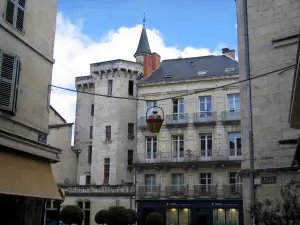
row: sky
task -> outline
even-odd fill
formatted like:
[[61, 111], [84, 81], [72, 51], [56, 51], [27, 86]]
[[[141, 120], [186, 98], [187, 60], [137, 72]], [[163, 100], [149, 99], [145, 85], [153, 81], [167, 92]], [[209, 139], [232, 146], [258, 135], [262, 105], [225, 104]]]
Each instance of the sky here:
[[[166, 59], [182, 57], [190, 57], [221, 54], [221, 49], [225, 47], [232, 48], [237, 51], [237, 39], [236, 4], [235, 0], [134, 0], [58, 0], [57, 24], [55, 37], [54, 54], [55, 63], [53, 68], [52, 85], [75, 89], [75, 77], [89, 75], [89, 65], [92, 63], [116, 59], [135, 60], [133, 56], [136, 50], [142, 28], [142, 21], [145, 12], [146, 18], [146, 27], [151, 51], [159, 53], [162, 59]], [[69, 122], [75, 122], [76, 93], [58, 89], [52, 87], [51, 96], [51, 105]]]

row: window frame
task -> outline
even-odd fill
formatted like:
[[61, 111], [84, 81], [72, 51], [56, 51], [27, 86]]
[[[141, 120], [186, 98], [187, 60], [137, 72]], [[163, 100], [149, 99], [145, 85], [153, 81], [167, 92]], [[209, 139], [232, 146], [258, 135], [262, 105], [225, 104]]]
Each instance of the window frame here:
[[90, 134], [89, 135], [90, 139], [93, 139], [93, 126], [90, 126]]
[[111, 132], [112, 128], [111, 125], [107, 125], [109, 126], [105, 126], [105, 140], [107, 141], [111, 141], [112, 135], [111, 136], [112, 130]]
[[103, 182], [104, 184], [108, 184], [109, 183], [110, 173], [110, 158], [104, 158], [104, 166], [103, 164], [104, 168], [104, 172], [103, 170], [104, 175], [103, 178]]
[[[0, 77], [2, 81], [3, 82], [11, 85], [11, 90], [9, 102], [9, 106], [5, 105], [0, 105], [0, 110], [3, 110], [11, 113], [15, 116], [17, 109], [17, 104], [19, 88], [20, 70], [20, 59], [18, 55], [10, 53], [3, 51], [0, 48]], [[4, 78], [4, 75], [2, 75], [3, 61], [4, 55], [8, 56], [13, 58], [13, 68], [11, 76], [11, 79]]]
[[128, 95], [130, 96], [134, 96], [134, 81], [133, 80], [129, 80], [128, 83]]
[[[212, 157], [213, 143], [213, 138], [211, 133], [206, 133], [208, 134], [199, 134], [200, 142], [200, 151], [201, 157]], [[208, 148], [209, 143], [207, 142], [211, 141], [211, 149]], [[204, 147], [206, 148], [203, 148], [202, 141], [205, 141], [205, 145]], [[204, 155], [203, 153], [204, 151]]]
[[93, 117], [94, 116], [95, 106], [94, 104], [91, 104], [91, 116]]
[[92, 145], [89, 145], [88, 148], [88, 163], [91, 164], [92, 162]]
[[[179, 160], [184, 159], [185, 154], [183, 153], [185, 153], [184, 148], [185, 143], [184, 142], [184, 135], [172, 135], [171, 139], [172, 141], [171, 147], [172, 149], [172, 156], [173, 160]], [[183, 144], [182, 150], [181, 152], [180, 148], [181, 150], [180, 145], [181, 141]], [[176, 143], [176, 147], [175, 145], [174, 143]]]
[[107, 94], [108, 96], [112, 96], [113, 88], [113, 81], [114, 80], [110, 79], [108, 81], [108, 87]]
[[[146, 141], [145, 145], [147, 146], [145, 146], [146, 150], [146, 159], [149, 160], [155, 160], [157, 157], [157, 136], [146, 136], [145, 139], [145, 143]], [[150, 144], [150, 152], [148, 152], [148, 144]]]
[[[5, 3], [5, 11], [3, 15], [4, 18], [3, 19], [5, 22], [6, 23], [19, 33], [23, 35], [25, 32], [25, 21], [27, 5], [27, 0], [24, 0], [24, 6], [23, 6], [19, 4], [19, 0], [6, 0]], [[11, 2], [13, 5], [14, 10], [13, 14], [12, 23], [11, 23], [6, 19], [7, 15], [7, 12], [8, 2]], [[23, 13], [22, 30], [20, 30], [17, 26], [18, 15], [18, 11], [19, 9], [23, 11]]]
[[133, 164], [134, 150], [130, 149], [127, 151], [127, 164], [128, 166], [132, 166]]

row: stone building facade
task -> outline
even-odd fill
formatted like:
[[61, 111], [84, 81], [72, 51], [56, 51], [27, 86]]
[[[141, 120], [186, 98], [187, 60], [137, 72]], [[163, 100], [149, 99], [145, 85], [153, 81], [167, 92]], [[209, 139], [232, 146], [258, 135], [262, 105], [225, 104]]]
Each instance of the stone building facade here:
[[[253, 137], [254, 145], [254, 192], [256, 200], [261, 200], [267, 197], [273, 199], [279, 195], [280, 187], [285, 184], [292, 178], [300, 179], [299, 174], [291, 168], [296, 141], [299, 135], [299, 130], [291, 129], [289, 123], [289, 111], [291, 95], [293, 86], [294, 68], [289, 68], [260, 78], [251, 80], [252, 93], [251, 97], [252, 101]], [[250, 68], [251, 77], [283, 68], [287, 66], [295, 64], [300, 23], [300, 2], [291, 0], [279, 1], [281, 0], [262, 0], [258, 1], [254, 0], [247, 0], [247, 11], [249, 42]], [[241, 175], [243, 179], [244, 194], [244, 209], [247, 210], [250, 203], [250, 182], [252, 182], [249, 177], [250, 162], [249, 149], [249, 134], [247, 102], [248, 103], [246, 82], [240, 83], [241, 105], [242, 144], [245, 155], [243, 161]], [[237, 0], [238, 36], [239, 52], [240, 74], [240, 79], [246, 79], [245, 57], [244, 24], [243, 0]], [[252, 220], [246, 212], [244, 213], [245, 225], [252, 224]]]
[[[0, 209], [2, 213], [2, 224], [19, 224], [24, 222], [34, 224], [40, 224], [40, 222], [44, 199], [62, 199], [56, 187], [52, 173], [50, 163], [59, 162], [60, 149], [47, 144], [49, 113], [49, 88], [52, 76], [54, 39], [56, 22], [57, 0], [21, 0], [17, 1], [1, 0], [0, 5], [0, 69], [0, 143], [1, 179], [0, 192], [1, 198]], [[32, 205], [32, 213], [25, 210], [28, 204]], [[5, 218], [13, 213], [19, 216]], [[35, 219], [35, 223], [29, 221]]]
[[[234, 57], [234, 50], [223, 49], [223, 55], [217, 56], [208, 56], [161, 61], [160, 68], [138, 82], [138, 97], [146, 101], [138, 101], [138, 116], [137, 149], [134, 162], [137, 187], [137, 205], [139, 216], [139, 224], [144, 224], [146, 216], [153, 211], [159, 211], [164, 217], [166, 224], [179, 224], [183, 223], [192, 224], [215, 224], [221, 220], [228, 221], [233, 220], [240, 225], [242, 221], [242, 186], [238, 174], [243, 156], [240, 133], [240, 102], [238, 85], [204, 91], [206, 89], [224, 85], [238, 81], [239, 77], [238, 70], [238, 64]], [[149, 132], [145, 118], [151, 115], [153, 110], [157, 110], [159, 114], [164, 113], [164, 120], [161, 130], [157, 135]], [[168, 98], [165, 100], [158, 100], [162, 98]], [[196, 91], [200, 93], [191, 94]]]

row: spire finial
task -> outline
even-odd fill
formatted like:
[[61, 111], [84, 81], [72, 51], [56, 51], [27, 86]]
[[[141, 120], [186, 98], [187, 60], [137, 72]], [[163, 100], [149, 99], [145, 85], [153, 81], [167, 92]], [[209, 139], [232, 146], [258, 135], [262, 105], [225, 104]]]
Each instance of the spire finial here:
[[146, 19], [145, 14], [144, 12], [143, 24], [143, 28], [145, 28]]

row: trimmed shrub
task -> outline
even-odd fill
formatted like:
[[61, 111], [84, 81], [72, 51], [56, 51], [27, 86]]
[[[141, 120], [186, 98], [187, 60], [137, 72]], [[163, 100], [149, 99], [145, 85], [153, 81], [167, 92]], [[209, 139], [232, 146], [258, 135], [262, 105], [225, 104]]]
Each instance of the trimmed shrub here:
[[64, 207], [63, 208], [60, 213], [60, 218], [63, 223], [68, 224], [78, 224], [78, 225], [82, 224], [83, 220], [83, 213], [81, 209], [78, 206], [74, 205], [68, 205]]
[[98, 224], [108, 224], [108, 210], [101, 210], [97, 212], [95, 216], [95, 222]]
[[127, 209], [127, 210], [129, 214], [129, 224], [135, 224], [137, 220], [137, 214], [135, 210], [131, 209]]
[[108, 209], [108, 224], [111, 225], [128, 225], [129, 223], [130, 218], [129, 213], [125, 207], [119, 206], [113, 206]]
[[149, 214], [146, 219], [146, 225], [164, 225], [164, 221], [163, 217], [160, 213], [156, 212], [153, 212]]

